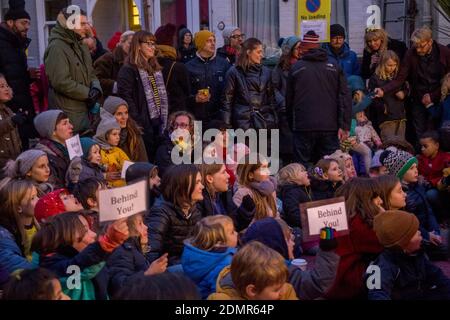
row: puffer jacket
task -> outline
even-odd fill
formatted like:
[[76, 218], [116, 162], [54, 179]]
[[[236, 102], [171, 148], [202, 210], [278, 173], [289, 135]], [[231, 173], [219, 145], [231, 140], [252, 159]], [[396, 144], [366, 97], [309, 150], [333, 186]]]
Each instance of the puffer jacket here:
[[20, 269], [32, 269], [34, 268], [33, 264], [28, 261], [17, 243], [12, 233], [5, 228], [0, 225], [0, 269], [4, 270], [9, 274], [10, 274]]
[[110, 279], [108, 288], [111, 295], [114, 296], [126, 283], [130, 282], [135, 278], [143, 275], [150, 265], [142, 252], [139, 237], [131, 237], [113, 252], [106, 262]]
[[257, 130], [262, 128], [255, 128], [252, 117], [252, 110], [258, 111], [266, 121], [267, 129], [273, 129], [278, 127], [278, 122], [276, 112], [275, 92], [272, 83], [272, 77], [270, 69], [261, 65], [252, 65], [245, 72], [242, 68], [234, 66], [228, 71], [226, 78], [226, 85], [224, 91], [224, 101], [221, 113], [222, 118], [224, 122], [233, 126], [233, 128], [239, 128], [246, 130], [252, 128]]
[[[225, 77], [230, 65], [226, 59], [218, 56], [214, 56], [209, 59], [203, 59], [197, 53], [197, 56], [186, 64], [186, 67], [189, 73], [191, 90], [190, 94], [189, 103], [197, 121], [206, 121], [217, 118], [219, 111], [223, 103], [222, 98], [223, 92], [225, 85]], [[207, 89], [208, 87], [211, 97], [210, 101], [206, 103], [195, 103], [195, 97], [200, 89]], [[203, 122], [203, 126], [207, 125]]]
[[51, 108], [58, 108], [64, 111], [68, 116], [74, 127], [74, 132], [78, 133], [82, 133], [91, 128], [88, 109], [86, 102], [91, 86], [102, 92], [101, 85], [95, 75], [90, 54], [87, 46], [81, 44], [79, 36], [73, 31], [68, 29], [63, 15], [59, 14], [56, 26], [52, 30], [49, 39], [49, 43], [44, 56], [45, 66], [45, 70], [48, 77], [50, 86], [49, 95], [49, 104]]
[[343, 47], [341, 49], [340, 53], [336, 54], [332, 49], [330, 44], [328, 42], [322, 46], [327, 52], [330, 62], [334, 63], [338, 63], [344, 72], [346, 77], [354, 75], [360, 76], [360, 67], [357, 56], [355, 52], [351, 50], [348, 43], [344, 43]]
[[[387, 121], [394, 121], [406, 119], [405, 102], [397, 98], [395, 94], [399, 91], [404, 90], [403, 86], [400, 90], [391, 92], [385, 94], [383, 98], [374, 99], [373, 103], [371, 107], [375, 114], [376, 118], [379, 122], [381, 124]], [[376, 88], [380, 88], [388, 84], [392, 80], [381, 80], [375, 73], [369, 80], [368, 88], [371, 92]]]
[[282, 201], [283, 205], [283, 211], [281, 215], [283, 219], [287, 222], [289, 226], [293, 227], [297, 227], [302, 228], [299, 204], [304, 203], [312, 201], [311, 192], [307, 187], [295, 184], [290, 184], [281, 186], [280, 191], [280, 197]]
[[148, 261], [152, 262], [165, 253], [169, 253], [169, 265], [179, 264], [183, 249], [185, 240], [189, 237], [197, 222], [201, 220], [202, 214], [195, 205], [193, 208], [189, 217], [186, 217], [182, 210], [171, 203], [164, 200], [157, 200], [155, 204], [151, 209], [149, 213], [144, 216], [144, 221], [148, 228], [148, 234], [150, 250], [146, 255]]
[[313, 177], [311, 179], [311, 185], [312, 195], [313, 201], [316, 201], [330, 199], [335, 197], [335, 193], [338, 188], [343, 184], [341, 183], [334, 184], [332, 181], [320, 179]]
[[418, 219], [420, 223], [419, 229], [424, 240], [429, 240], [429, 233], [435, 231], [439, 236], [440, 232], [440, 228], [435, 215], [432, 208], [427, 199], [426, 195], [426, 191], [424, 186], [418, 183], [412, 184], [404, 184], [403, 187], [407, 195], [406, 200], [406, 204], [405, 211], [415, 214]]
[[300, 61], [293, 66], [289, 74], [286, 97], [286, 107], [289, 124], [294, 131], [337, 131], [341, 129], [349, 131], [351, 126], [352, 101], [350, 92], [344, 74], [339, 66], [328, 62], [327, 54], [324, 49], [314, 49], [305, 54]]
[[196, 283], [200, 290], [202, 299], [206, 299], [211, 294], [216, 291], [216, 282], [219, 275], [223, 268], [230, 265], [234, 254], [236, 253], [236, 249], [224, 247], [223, 250], [207, 251], [196, 248], [189, 243], [185, 243], [185, 245], [181, 260], [181, 263], [185, 274]]
[[442, 271], [439, 267], [430, 262], [426, 255], [422, 251], [415, 255], [410, 256], [401, 251], [385, 249], [373, 263], [380, 268], [381, 288], [369, 290], [368, 296], [369, 300], [450, 300], [450, 280]]
[[49, 161], [49, 165], [51, 170], [51, 174], [48, 182], [52, 185], [54, 189], [63, 188], [65, 187], [65, 183], [66, 173], [68, 168], [70, 164], [70, 161], [67, 149], [62, 145], [52, 140], [44, 138], [35, 146], [35, 149], [43, 151], [46, 153]]

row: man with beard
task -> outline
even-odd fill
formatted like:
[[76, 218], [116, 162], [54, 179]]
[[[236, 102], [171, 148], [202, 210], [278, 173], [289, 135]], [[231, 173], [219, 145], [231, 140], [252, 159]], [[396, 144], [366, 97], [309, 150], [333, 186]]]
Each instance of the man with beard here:
[[16, 113], [20, 113], [24, 114], [23, 121], [18, 125], [23, 149], [25, 150], [29, 148], [29, 139], [37, 136], [33, 125], [34, 109], [30, 91], [30, 85], [33, 79], [39, 79], [39, 74], [38, 69], [29, 69], [27, 63], [27, 58], [26, 51], [31, 40], [27, 38], [27, 34], [30, 27], [30, 16], [25, 10], [25, 1], [21, 0], [9, 0], [9, 9], [4, 17], [4, 21], [0, 25], [0, 73], [4, 74], [7, 81], [13, 91], [13, 99], [6, 104]]

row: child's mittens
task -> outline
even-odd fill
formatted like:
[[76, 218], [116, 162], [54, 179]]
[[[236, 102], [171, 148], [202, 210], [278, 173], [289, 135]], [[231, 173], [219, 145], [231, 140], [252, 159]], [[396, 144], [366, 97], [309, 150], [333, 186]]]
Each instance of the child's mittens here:
[[100, 245], [104, 251], [110, 253], [128, 239], [129, 235], [129, 230], [125, 219], [118, 220], [108, 227], [106, 234], [100, 237], [98, 241], [99, 241]]
[[337, 239], [335, 237], [336, 230], [332, 228], [328, 227], [326, 227], [321, 229], [320, 233], [320, 237], [319, 246], [323, 251], [330, 251], [336, 249], [338, 245]]
[[249, 212], [253, 212], [255, 210], [256, 206], [253, 200], [250, 195], [247, 195], [243, 198], [241, 206], [247, 211]]

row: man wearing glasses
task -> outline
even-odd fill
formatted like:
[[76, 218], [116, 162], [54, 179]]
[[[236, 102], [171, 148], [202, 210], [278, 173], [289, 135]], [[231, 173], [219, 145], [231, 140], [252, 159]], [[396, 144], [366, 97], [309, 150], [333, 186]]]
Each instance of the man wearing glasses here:
[[[441, 81], [445, 74], [450, 73], [450, 50], [446, 47], [435, 42], [432, 38], [432, 31], [429, 27], [425, 26], [414, 31], [411, 37], [413, 46], [406, 54], [396, 80], [391, 82], [384, 87], [375, 89], [376, 97], [382, 98], [384, 94], [398, 89], [407, 80], [411, 87], [411, 103], [410, 107], [411, 113], [409, 117], [408, 122], [412, 124], [417, 135], [416, 142], [417, 151], [420, 152], [420, 146], [417, 140], [425, 131], [436, 129], [436, 125], [430, 118], [427, 108], [439, 103], [441, 98]], [[440, 123], [440, 119], [436, 119], [436, 123]]]
[[233, 65], [235, 64], [237, 57], [241, 48], [241, 46], [245, 39], [245, 36], [238, 27], [232, 26], [233, 27], [228, 27], [223, 30], [222, 34], [224, 41], [225, 45], [217, 50], [217, 54], [222, 57], [227, 59]]

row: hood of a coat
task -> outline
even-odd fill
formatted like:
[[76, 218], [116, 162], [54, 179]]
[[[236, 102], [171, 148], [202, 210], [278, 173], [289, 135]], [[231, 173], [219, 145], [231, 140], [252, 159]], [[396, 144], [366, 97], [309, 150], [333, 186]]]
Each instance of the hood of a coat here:
[[310, 61], [327, 61], [328, 59], [328, 55], [326, 50], [322, 48], [316, 48], [318, 49], [313, 49], [308, 51], [302, 58], [301, 60]]
[[200, 281], [204, 278], [210, 273], [220, 264], [225, 260], [229, 259], [229, 263], [231, 263], [231, 258], [230, 254], [234, 254], [237, 250], [234, 248], [228, 248], [222, 252], [211, 252], [199, 249], [193, 246], [188, 242], [186, 240], [181, 260], [181, 264], [182, 262], [184, 272], [192, 279], [195, 281]]
[[52, 30], [48, 41], [49, 45], [52, 41], [56, 40], [60, 40], [65, 42], [69, 44], [73, 44], [77, 43], [81, 40], [79, 36], [73, 31], [67, 28], [67, 20], [64, 16], [64, 15], [60, 13], [57, 18], [57, 22], [55, 27]]
[[242, 298], [236, 289], [233, 283], [231, 275], [231, 270], [230, 266], [223, 268], [218, 277], [216, 288], [216, 293], [225, 295], [229, 297], [231, 299], [238, 300], [242, 300]]
[[126, 172], [126, 176], [125, 181], [126, 179], [127, 184], [146, 178], [149, 179], [150, 175], [154, 168], [158, 167], [153, 164], [144, 162], [140, 162], [132, 165], [128, 168]]

